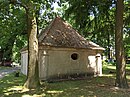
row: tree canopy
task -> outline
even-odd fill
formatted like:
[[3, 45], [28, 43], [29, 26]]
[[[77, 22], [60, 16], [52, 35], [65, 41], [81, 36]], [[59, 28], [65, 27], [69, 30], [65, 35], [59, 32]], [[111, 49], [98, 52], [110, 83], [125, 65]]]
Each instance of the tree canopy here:
[[[110, 50], [112, 49], [114, 54], [115, 45], [114, 41], [115, 37], [114, 35], [115, 29], [115, 19], [116, 1], [114, 0], [99, 0], [101, 1], [93, 0], [87, 0], [89, 1], [84, 0], [80, 1], [76, 0], [77, 1], [65, 0], [61, 0], [62, 4], [61, 2], [63, 16], [75, 29], [79, 30], [80, 33], [87, 39], [89, 39], [98, 44], [106, 48], [105, 55], [109, 57], [106, 58], [110, 59], [111, 58], [110, 54]], [[128, 0], [124, 0], [124, 7], [125, 5], [124, 14], [124, 26], [123, 28], [125, 32], [124, 43], [125, 41], [125, 49], [126, 56], [129, 56], [129, 43], [127, 42], [129, 33], [129, 22], [126, 21], [129, 21], [129, 6], [128, 6], [130, 1]]]
[[[0, 12], [0, 32], [1, 30], [0, 36], [1, 40], [0, 43], [1, 51], [3, 51], [4, 55], [3, 57], [7, 59], [8, 60], [10, 60], [18, 62], [20, 58], [20, 49], [21, 49], [28, 44], [27, 41], [27, 21], [26, 13], [24, 7], [25, 7], [24, 4], [27, 4], [28, 1], [24, 0], [18, 0], [17, 4], [13, 4], [15, 0], [4, 0], [0, 2], [1, 7]], [[39, 30], [44, 29], [49, 22], [56, 16], [56, 14], [53, 9], [54, 9], [53, 5], [52, 4], [56, 1], [50, 0], [51, 1], [44, 0], [40, 0], [38, 1], [32, 0], [33, 3], [36, 7], [36, 13], [38, 28]], [[19, 6], [21, 5], [18, 3], [22, 3], [23, 6]], [[13, 2], [13, 3], [10, 3], [10, 1]]]

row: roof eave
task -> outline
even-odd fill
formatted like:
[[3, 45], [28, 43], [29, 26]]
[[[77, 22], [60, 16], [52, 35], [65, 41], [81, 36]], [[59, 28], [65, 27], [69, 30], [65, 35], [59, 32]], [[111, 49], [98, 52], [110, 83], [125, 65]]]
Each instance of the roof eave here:
[[104, 51], [105, 49], [106, 48], [98, 47], [91, 47], [92, 50], [100, 50]]

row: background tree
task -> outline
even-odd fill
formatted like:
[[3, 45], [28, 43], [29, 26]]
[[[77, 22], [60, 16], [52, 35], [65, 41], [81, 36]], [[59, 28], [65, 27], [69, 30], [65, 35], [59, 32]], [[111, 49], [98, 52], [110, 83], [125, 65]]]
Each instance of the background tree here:
[[123, 28], [124, 34], [124, 39], [125, 53], [126, 57], [130, 57], [130, 41], [129, 43], [130, 39], [130, 13], [129, 15], [130, 11], [129, 9], [130, 9], [129, 3], [130, 5], [130, 0], [124, 0], [124, 26], [123, 24], [124, 30]]
[[[4, 51], [4, 58], [9, 59], [16, 62], [19, 62], [20, 56], [20, 50], [25, 46], [27, 46], [27, 25], [26, 21], [27, 19], [25, 9], [19, 6], [19, 4], [17, 4], [14, 6], [13, 4], [9, 4], [8, 0], [3, 0], [1, 4], [0, 2], [1, 9], [0, 10], [0, 32], [1, 30], [0, 37], [1, 39], [0, 44], [1, 50]], [[47, 26], [48, 24], [56, 15], [55, 11], [54, 10], [53, 11], [54, 7], [53, 3], [54, 5], [55, 0], [51, 1], [53, 0], [46, 1], [48, 0], [38, 0], [40, 1], [35, 1], [36, 5], [37, 13], [36, 19], [39, 31], [39, 32]], [[9, 43], [8, 40], [12, 40], [13, 41]], [[20, 1], [23, 2], [24, 2], [24, 0]], [[12, 46], [8, 46], [11, 45], [12, 43]], [[13, 58], [12, 56], [13, 53]], [[19, 1], [21, 0], [17, 0]], [[58, 2], [60, 2], [59, 0]]]
[[110, 48], [113, 48], [114, 50], [114, 28], [115, 20], [113, 19], [114, 17], [115, 5], [115, 1], [113, 0], [102, 0], [98, 1], [96, 0], [88, 1], [84, 0], [80, 1], [76, 0], [76, 1], [67, 0], [69, 6], [68, 7], [65, 11], [65, 15], [64, 15], [67, 20], [73, 25], [75, 29], [78, 29], [85, 38], [86, 36], [86, 39], [89, 39], [98, 44], [102, 46], [107, 49], [106, 50], [105, 55], [107, 55], [109, 60], [111, 58], [110, 53]]
[[[7, 59], [6, 60], [10, 61], [14, 61], [15, 58], [16, 60], [15, 56], [12, 60], [13, 51], [12, 53], [12, 50], [15, 43], [16, 45], [20, 43], [22, 45], [17, 47], [17, 48], [20, 52], [20, 50], [26, 43], [26, 36], [24, 32], [25, 32], [26, 28], [25, 19], [26, 21], [25, 14], [25, 13], [23, 9], [19, 10], [19, 7], [18, 6], [14, 6], [10, 5], [7, 4], [5, 8], [2, 9], [1, 7], [0, 12], [0, 32], [1, 30], [0, 36], [1, 40], [0, 42], [1, 50], [3, 51], [4, 55], [3, 57]], [[15, 49], [14, 50], [15, 52]]]

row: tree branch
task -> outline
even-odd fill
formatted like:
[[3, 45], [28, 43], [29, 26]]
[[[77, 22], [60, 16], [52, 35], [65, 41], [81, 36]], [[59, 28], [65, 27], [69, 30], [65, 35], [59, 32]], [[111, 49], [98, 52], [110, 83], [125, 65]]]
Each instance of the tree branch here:
[[28, 7], [26, 5], [22, 3], [18, 0], [9, 0], [10, 5], [11, 4], [15, 4], [13, 5], [18, 4], [22, 7], [25, 8], [26, 12], [28, 9]]

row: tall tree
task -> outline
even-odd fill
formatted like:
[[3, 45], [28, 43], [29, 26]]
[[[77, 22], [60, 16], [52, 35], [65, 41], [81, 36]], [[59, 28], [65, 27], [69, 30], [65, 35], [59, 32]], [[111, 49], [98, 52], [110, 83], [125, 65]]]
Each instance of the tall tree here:
[[[26, 22], [27, 26], [25, 26], [27, 31], [28, 37], [28, 70], [27, 79], [24, 85], [25, 87], [30, 89], [34, 88], [38, 88], [40, 85], [39, 79], [38, 62], [38, 39], [37, 41], [38, 28], [37, 23], [39, 18], [45, 19], [47, 20], [42, 20], [45, 21], [44, 24], [47, 24], [46, 21], [51, 18], [53, 18], [53, 15], [51, 15], [55, 13], [50, 10], [53, 10], [53, 7], [51, 6], [55, 0], [37, 0], [39, 1], [35, 0], [1, 0], [0, 2], [0, 6], [4, 8], [3, 9], [5, 8], [13, 10], [12, 7], [19, 7], [18, 10], [24, 9], [25, 13], [27, 17], [27, 18]], [[42, 21], [40, 20], [39, 25], [40, 25], [39, 28], [43, 27]], [[42, 12], [44, 12], [45, 15], [49, 15], [48, 16], [44, 16]], [[4, 16], [5, 16], [5, 14], [1, 14]], [[15, 33], [14, 31], [10, 33]], [[43, 15], [39, 15], [39, 13], [41, 14]], [[13, 16], [13, 14], [10, 15]], [[11, 8], [9, 7], [12, 6]], [[45, 10], [46, 9], [48, 10]]]
[[24, 85], [26, 88], [30, 89], [34, 88], [38, 88], [40, 85], [39, 78], [38, 63], [38, 45], [37, 32], [38, 34], [37, 29], [36, 15], [37, 9], [35, 3], [31, 0], [25, 1], [27, 0], [21, 0], [24, 2], [22, 2], [15, 0], [9, 0], [11, 4], [15, 4], [13, 5], [17, 4], [24, 8], [25, 8], [26, 13], [27, 17], [27, 25], [28, 41], [28, 70], [27, 79]]
[[36, 88], [40, 86], [39, 78], [38, 63], [38, 45], [37, 32], [38, 34], [37, 30], [38, 32], [37, 27], [36, 16], [36, 12], [34, 4], [30, 1], [27, 3], [25, 10], [26, 9], [27, 18], [27, 22], [28, 38], [28, 74], [27, 79], [24, 85], [26, 87], [30, 89], [31, 88]]
[[124, 0], [117, 0], [116, 9], [116, 17], [115, 32], [115, 43], [116, 59], [116, 80], [115, 85], [120, 88], [128, 88], [128, 85], [126, 77], [126, 71], [125, 69], [126, 65], [124, 52], [123, 39], [123, 20], [124, 4]]

